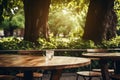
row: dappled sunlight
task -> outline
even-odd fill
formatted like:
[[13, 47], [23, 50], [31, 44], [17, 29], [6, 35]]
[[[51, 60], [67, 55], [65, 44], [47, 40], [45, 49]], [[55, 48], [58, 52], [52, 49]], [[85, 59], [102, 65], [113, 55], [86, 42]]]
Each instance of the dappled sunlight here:
[[68, 14], [68, 11], [64, 9], [62, 10], [63, 14]]

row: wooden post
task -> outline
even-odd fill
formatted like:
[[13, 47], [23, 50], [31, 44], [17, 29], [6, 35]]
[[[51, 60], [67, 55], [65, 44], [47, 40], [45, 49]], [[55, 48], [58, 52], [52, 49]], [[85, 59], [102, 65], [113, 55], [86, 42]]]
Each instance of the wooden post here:
[[103, 59], [100, 59], [99, 62], [101, 67], [101, 71], [103, 80], [110, 80], [108, 69], [108, 61]]

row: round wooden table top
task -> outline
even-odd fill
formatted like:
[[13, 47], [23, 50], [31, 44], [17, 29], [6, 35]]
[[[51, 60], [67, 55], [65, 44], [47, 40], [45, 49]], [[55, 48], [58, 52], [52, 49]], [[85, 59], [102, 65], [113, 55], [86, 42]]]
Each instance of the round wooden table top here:
[[82, 54], [83, 57], [92, 58], [96, 58], [109, 59], [120, 60], [120, 53], [86, 53]]
[[0, 68], [13, 68], [17, 69], [15, 68], [28, 69], [32, 69], [30, 68], [37, 69], [35, 68], [42, 69], [60, 69], [69, 68], [73, 68], [89, 65], [90, 63], [90, 59], [78, 57], [74, 57], [58, 56], [54, 56], [53, 59], [46, 62], [46, 60], [45, 56], [41, 56], [25, 55], [15, 55], [7, 54], [4, 54], [0, 55]]

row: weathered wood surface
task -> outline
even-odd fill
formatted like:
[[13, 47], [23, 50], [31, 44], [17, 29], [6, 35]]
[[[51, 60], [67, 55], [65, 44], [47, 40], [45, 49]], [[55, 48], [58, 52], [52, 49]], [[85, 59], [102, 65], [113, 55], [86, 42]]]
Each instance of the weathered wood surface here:
[[[49, 60], [47, 63], [46, 60], [45, 56], [33, 56], [33, 55], [9, 55], [9, 54], [0, 55], [0, 69], [5, 68], [5, 69], [16, 69], [19, 70], [19, 69], [24, 69], [25, 70], [25, 74], [23, 74], [28, 76], [28, 73], [31, 74], [29, 77], [24, 76], [25, 77], [25, 80], [28, 80], [29, 79], [30, 80], [30, 78], [29, 77], [31, 77], [31, 80], [32, 80], [33, 77], [32, 74], [33, 72], [32, 71], [33, 69], [51, 69], [51, 70], [56, 70], [56, 73], [58, 73], [58, 75], [53, 75], [53, 77], [52, 80], [59, 80], [60, 76], [61, 75], [62, 69], [65, 69], [65, 68], [76, 68], [77, 67], [85, 66], [90, 64], [90, 59], [82, 58], [81, 57], [65, 57], [65, 56], [54, 56], [52, 60]], [[59, 73], [58, 72], [59, 72]], [[31, 76], [32, 76], [32, 77]]]
[[104, 53], [92, 53], [82, 54], [83, 57], [96, 58], [108, 59], [115, 60], [120, 60], [120, 53], [115, 52], [117, 53], [106, 53], [102, 52]]

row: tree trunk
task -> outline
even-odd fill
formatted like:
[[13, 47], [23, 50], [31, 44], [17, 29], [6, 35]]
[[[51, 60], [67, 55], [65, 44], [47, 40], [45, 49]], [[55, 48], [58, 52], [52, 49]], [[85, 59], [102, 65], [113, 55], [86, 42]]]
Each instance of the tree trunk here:
[[97, 44], [101, 43], [103, 39], [108, 40], [112, 38], [115, 37], [116, 31], [117, 18], [113, 8], [114, 6], [114, 0], [90, 0], [90, 2], [87, 16], [84, 30], [83, 39], [86, 40], [91, 40], [95, 42]]
[[24, 5], [25, 19], [25, 27], [24, 40], [30, 41], [32, 42], [36, 42], [40, 36], [40, 34], [42, 34], [44, 38], [48, 39], [48, 23], [47, 25], [49, 10], [50, 0], [23, 0]]
[[4, 29], [4, 37], [6, 37], [10, 36], [10, 34], [9, 29]]
[[12, 36], [14, 35], [14, 28], [12, 26], [9, 28], [10, 36]]

